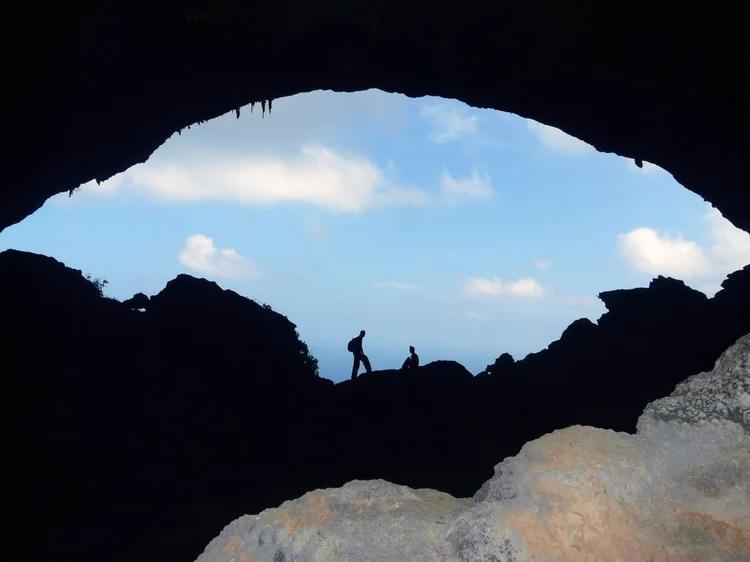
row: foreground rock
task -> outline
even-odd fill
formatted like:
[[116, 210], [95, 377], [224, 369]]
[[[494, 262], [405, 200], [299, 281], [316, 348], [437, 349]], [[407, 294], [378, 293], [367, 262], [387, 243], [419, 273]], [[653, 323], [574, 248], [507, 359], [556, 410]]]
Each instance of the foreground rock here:
[[637, 435], [579, 426], [556, 431], [525, 445], [519, 454], [496, 465], [494, 477], [485, 483], [472, 500], [458, 500], [431, 490], [414, 490], [382, 481], [354, 481], [339, 489], [320, 490], [256, 516], [245, 516], [231, 523], [206, 549], [198, 562], [250, 561], [429, 560], [473, 562], [564, 561], [750, 561], [750, 333], [739, 340], [722, 355], [711, 372], [698, 374], [680, 384], [672, 395], [649, 405], [639, 420]]
[[310, 492], [298, 500], [285, 502], [279, 508], [266, 510], [260, 515], [242, 517], [225, 528], [219, 537], [213, 540], [200, 560], [282, 561], [303, 560], [370, 560], [375, 552], [381, 560], [458, 560], [445, 536], [445, 528], [460, 513], [470, 506], [472, 500], [460, 500], [433, 490], [414, 490], [379, 480], [369, 481], [352, 481], [341, 488]]

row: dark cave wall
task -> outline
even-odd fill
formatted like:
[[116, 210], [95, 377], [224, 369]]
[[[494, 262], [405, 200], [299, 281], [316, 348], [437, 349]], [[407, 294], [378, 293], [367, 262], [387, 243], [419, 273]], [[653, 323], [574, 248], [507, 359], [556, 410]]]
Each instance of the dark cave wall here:
[[33, 544], [34, 559], [85, 562], [164, 562], [193, 560], [228, 521], [247, 513], [257, 513], [315, 489], [337, 487], [353, 480], [383, 479], [415, 488], [430, 488], [468, 498], [492, 475], [492, 467], [528, 442], [554, 430], [578, 424], [632, 433], [645, 404], [669, 394], [684, 378], [710, 369], [724, 349], [750, 330], [750, 265], [730, 275], [712, 300], [675, 279], [658, 277], [648, 287], [601, 293], [607, 312], [596, 322], [578, 319], [544, 350], [515, 362], [504, 359], [476, 378], [456, 361], [436, 361], [408, 371], [375, 371], [338, 384], [317, 376], [291, 320], [208, 280], [181, 274], [154, 296], [140, 295], [144, 313], [100, 294], [82, 273], [46, 256], [11, 250], [0, 252], [0, 306], [9, 329], [0, 341], [0, 371], [5, 382], [0, 398], [2, 412], [11, 412], [4, 436], [6, 511], [13, 514], [10, 536], [24, 549]]
[[5, 136], [14, 141], [5, 154], [4, 181], [0, 189], [0, 229], [16, 223], [40, 207], [47, 198], [93, 179], [103, 180], [144, 160], [175, 131], [251, 103], [318, 89], [353, 91], [374, 88], [415, 96], [432, 95], [458, 99], [471, 105], [508, 111], [561, 128], [604, 151], [653, 162], [671, 172], [680, 183], [713, 203], [736, 225], [750, 231], [750, 205], [743, 171], [750, 147], [746, 132], [750, 123], [750, 36], [745, 33], [748, 9], [744, 3], [691, 2], [559, 3], [551, 1], [487, 3], [479, 0], [442, 4], [418, 0], [406, 3], [384, 0], [306, 2], [295, 0], [271, 2], [142, 0], [107, 4], [79, 1], [59, 5], [41, 0], [15, 5], [3, 23], [10, 101]]

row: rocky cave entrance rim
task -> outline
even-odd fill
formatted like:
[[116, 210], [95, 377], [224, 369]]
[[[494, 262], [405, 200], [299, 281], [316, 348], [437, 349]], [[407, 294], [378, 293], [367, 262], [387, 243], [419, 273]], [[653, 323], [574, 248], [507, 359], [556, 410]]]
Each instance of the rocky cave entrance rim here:
[[58, 6], [43, 0], [25, 2], [15, 21], [21, 44], [7, 74], [14, 111], [5, 135], [16, 140], [7, 154], [4, 185], [0, 190], [0, 229], [14, 224], [37, 210], [48, 198], [95, 179], [101, 181], [144, 161], [175, 132], [252, 103], [317, 90], [352, 92], [374, 88], [411, 97], [433, 96], [458, 100], [471, 106], [508, 112], [558, 128], [603, 151], [655, 164], [671, 173], [678, 182], [710, 202], [738, 227], [750, 232], [750, 202], [745, 169], [750, 157], [750, 144], [745, 133], [750, 127], [750, 38], [743, 26], [750, 8], [742, 3], [721, 4], [704, 0], [689, 3], [634, 1], [623, 9], [591, 2], [561, 3], [550, 0], [520, 3], [465, 0], [446, 9], [426, 0], [396, 1], [390, 0], [325, 0], [314, 5], [298, 0], [264, 3], [219, 0], [188, 2], [171, 0], [139, 0], [117, 7], [80, 3]]

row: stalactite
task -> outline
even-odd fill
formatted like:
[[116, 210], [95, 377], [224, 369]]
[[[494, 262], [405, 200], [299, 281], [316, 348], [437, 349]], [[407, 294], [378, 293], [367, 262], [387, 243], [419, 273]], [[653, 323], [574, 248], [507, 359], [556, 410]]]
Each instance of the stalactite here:
[[273, 100], [271, 99], [269, 99], [268, 104], [268, 110], [269, 116], [270, 116], [272, 108], [272, 104]]
[[238, 107], [237, 109], [236, 107], [236, 111], [235, 109], [237, 119], [241, 118], [240, 117], [240, 107]]
[[266, 105], [266, 100], [262, 100], [261, 102], [262, 112], [262, 118], [264, 118]]

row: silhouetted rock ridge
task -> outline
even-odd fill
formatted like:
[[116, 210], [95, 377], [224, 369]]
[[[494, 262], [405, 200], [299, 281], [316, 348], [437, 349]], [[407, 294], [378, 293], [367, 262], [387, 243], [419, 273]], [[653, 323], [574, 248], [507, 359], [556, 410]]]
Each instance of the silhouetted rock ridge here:
[[401, 560], [431, 560], [441, 562], [479, 562], [623, 560], [663, 562], [674, 560], [713, 560], [738, 561], [750, 559], [750, 495], [750, 426], [744, 420], [750, 419], [750, 333], [726, 350], [711, 371], [692, 376], [671, 395], [650, 404], [639, 418], [637, 436], [579, 425], [556, 431], [526, 444], [517, 454], [498, 463], [494, 473], [468, 501], [432, 490], [412, 489], [380, 480], [350, 482], [337, 489], [315, 490], [298, 499], [231, 522], [207, 546], [197, 562], [223, 562], [234, 556], [246, 560], [295, 560], [299, 562]]
[[80, 273], [53, 259], [24, 252], [0, 252], [0, 306], [11, 329], [0, 350], [9, 391], [3, 395], [7, 411], [13, 411], [10, 475], [10, 484], [19, 501], [10, 507], [22, 522], [39, 530], [35, 545], [39, 557], [95, 561], [105, 549], [111, 562], [194, 559], [227, 522], [246, 513], [255, 513], [318, 488], [336, 488], [349, 481], [381, 479], [415, 488], [434, 488], [459, 498], [471, 496], [491, 475], [497, 460], [516, 455], [524, 444], [565, 426], [587, 425], [631, 433], [645, 405], [671, 393], [687, 377], [710, 369], [723, 350], [750, 328], [747, 311], [748, 268], [731, 275], [712, 300], [671, 279], [656, 279], [649, 288], [602, 293], [609, 310], [597, 323], [578, 319], [547, 349], [516, 362], [503, 354], [492, 371], [476, 378], [454, 361], [437, 361], [409, 371], [376, 371], [337, 385], [315, 374], [315, 363], [290, 320], [213, 282], [181, 274], [153, 297], [141, 300], [146, 312], [99, 295], [97, 288]]

